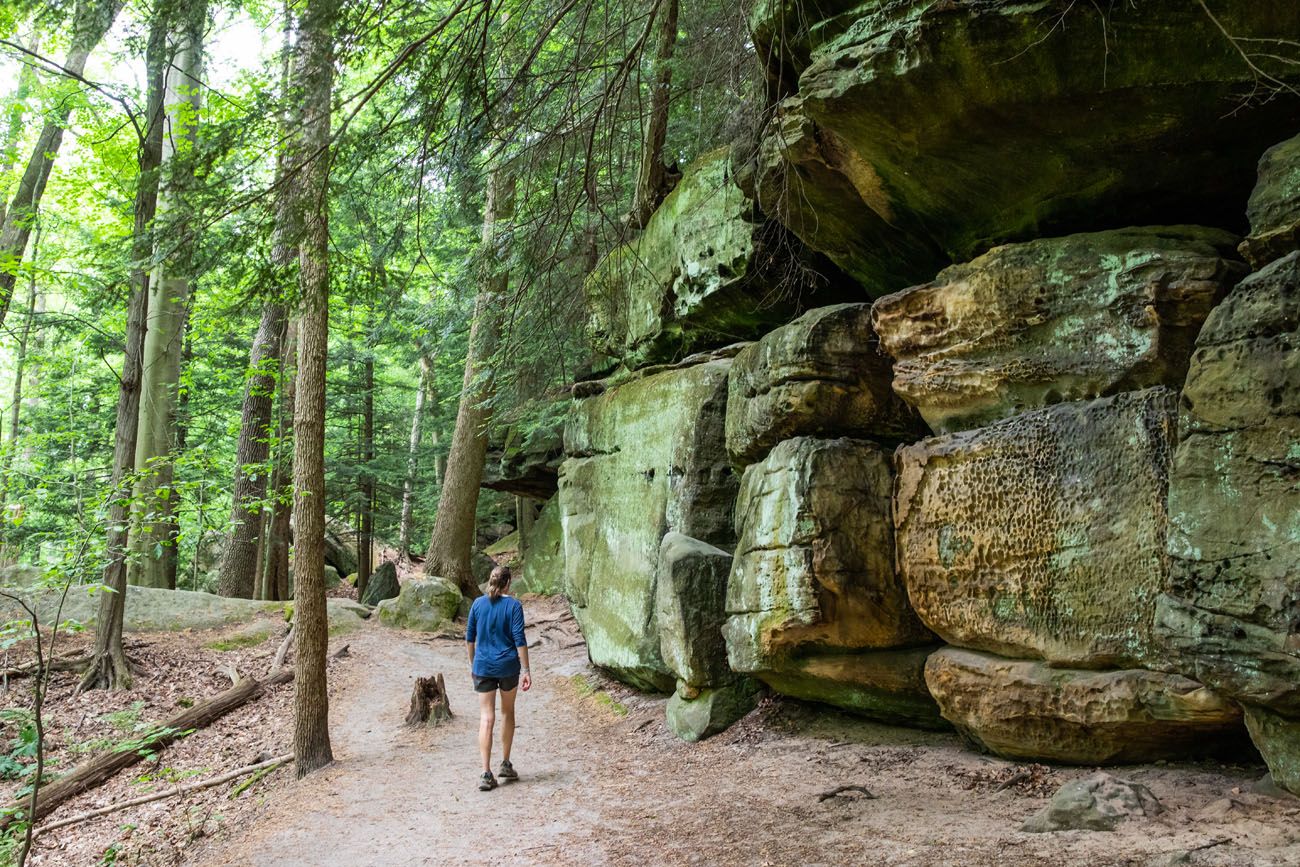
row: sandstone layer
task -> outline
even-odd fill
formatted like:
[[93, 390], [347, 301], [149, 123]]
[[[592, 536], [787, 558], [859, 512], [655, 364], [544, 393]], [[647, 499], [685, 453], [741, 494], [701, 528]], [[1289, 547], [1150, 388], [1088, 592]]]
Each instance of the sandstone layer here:
[[931, 438], [899, 450], [895, 511], [899, 568], [916, 612], [927, 626], [951, 644], [1013, 657], [1040, 658], [1058, 664], [1086, 668], [1142, 666], [1150, 662], [1153, 608], [1167, 573], [1165, 504], [1174, 439], [1176, 394], [1158, 388], [1094, 401], [1062, 404], [1020, 415], [980, 429]]
[[934, 281], [877, 300], [873, 307], [874, 326], [883, 347], [894, 359], [894, 390], [918, 410], [936, 434], [975, 427], [1034, 408], [1160, 385], [1181, 387], [1199, 328], [1212, 308], [1248, 271], [1235, 255], [1236, 237], [1221, 230], [1181, 226], [1121, 229], [1001, 246], [970, 262], [944, 269]]

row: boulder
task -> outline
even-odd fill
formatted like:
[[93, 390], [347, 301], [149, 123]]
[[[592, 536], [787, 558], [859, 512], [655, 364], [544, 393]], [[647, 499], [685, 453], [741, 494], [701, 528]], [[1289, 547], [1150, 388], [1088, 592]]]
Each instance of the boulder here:
[[1300, 720], [1300, 488], [1295, 484], [1300, 462], [1300, 253], [1293, 253], [1246, 279], [1210, 316], [1197, 342], [1184, 392], [1180, 422], [1182, 438], [1175, 456], [1169, 496], [1171, 570], [1168, 596], [1160, 600], [1157, 635], [1182, 671], [1247, 703], [1258, 704]]
[[519, 573], [513, 583], [516, 592], [554, 595], [562, 592], [564, 584], [564, 541], [559, 499], [557, 495], [546, 502], [529, 532], [524, 550], [524, 560]]
[[1300, 720], [1283, 716], [1261, 707], [1246, 705], [1245, 710], [1245, 720], [1252, 740], [1267, 764], [1273, 782], [1291, 793], [1300, 795]]
[[1010, 659], [952, 647], [935, 652], [926, 663], [925, 679], [945, 718], [973, 741], [1003, 758], [1097, 765], [1142, 762], [1201, 754], [1226, 754], [1240, 747], [1242, 739], [1241, 713], [1235, 704], [1200, 684], [1179, 675], [1136, 669], [1100, 671], [1054, 668], [1040, 662]]
[[1063, 786], [1054, 794], [1049, 804], [1022, 825], [1021, 831], [1033, 833], [1073, 830], [1114, 831], [1123, 821], [1133, 817], [1150, 817], [1163, 812], [1163, 807], [1147, 787], [1141, 784], [1115, 778], [1102, 771], [1085, 778], [1071, 781]]
[[827, 704], [885, 723], [918, 728], [941, 729], [948, 727], [926, 685], [924, 675], [926, 659], [936, 648], [932, 645], [927, 647], [834, 654], [820, 654], [784, 660], [779, 667], [763, 672], [758, 676], [775, 691], [794, 698]]
[[544, 403], [540, 418], [532, 420], [528, 426], [510, 426], [496, 433], [486, 458], [481, 487], [540, 500], [550, 499], [558, 490], [558, 471], [563, 458], [563, 429], [569, 403], [566, 399]]
[[681, 740], [695, 742], [721, 732], [751, 711], [756, 706], [760, 690], [753, 680], [741, 679], [726, 686], [691, 691], [694, 697], [686, 698], [680, 688], [671, 696], [666, 705], [666, 720], [671, 731]]
[[602, 351], [631, 368], [681, 357], [698, 348], [721, 345], [758, 334], [791, 318], [801, 306], [817, 297], [838, 300], [856, 291], [827, 262], [803, 253], [801, 244], [759, 214], [754, 203], [734, 182], [725, 149], [707, 154], [691, 165], [636, 239], [611, 251], [588, 277], [584, 288], [593, 312], [593, 327]]
[[0, 567], [0, 586], [19, 588], [32, 587], [41, 582], [43, 575], [42, 571], [39, 567], [29, 564], [15, 563]]
[[497, 565], [496, 561], [484, 551], [476, 548], [471, 553], [470, 563], [471, 567], [471, 573], [476, 583], [481, 584], [489, 579], [492, 571]]
[[1250, 233], [1241, 246], [1241, 253], [1258, 269], [1300, 248], [1300, 136], [1296, 136], [1274, 146], [1265, 152], [1259, 163], [1257, 183], [1247, 205], [1247, 213], [1250, 223]]
[[[829, 22], [810, 22], [792, 42], [789, 56], [779, 48], [772, 59], [785, 82], [797, 74], [797, 95], [782, 105], [767, 134], [764, 151], [785, 154], [785, 161], [761, 160], [775, 179], [763, 182], [762, 207], [874, 291], [880, 251], [913, 240], [961, 263], [999, 243], [1137, 223], [1186, 223], [1235, 227], [1253, 184], [1252, 165], [1264, 148], [1295, 132], [1297, 99], [1290, 85], [1300, 81], [1300, 68], [1284, 59], [1258, 58], [1282, 85], [1268, 100], [1245, 99], [1261, 82], [1234, 40], [1275, 39], [1300, 33], [1300, 5], [1223, 0], [1209, 14], [1198, 4], [1175, 0], [1152, 0], [1101, 7], [1044, 0], [984, 0], [978, 3], [925, 0], [863, 0], [849, 13], [845, 4], [829, 3]], [[780, 32], [780, 20], [800, 13], [795, 0], [762, 4], [776, 24], [756, 21], [756, 32]]]
[[1161, 385], [1177, 388], [1183, 383], [1196, 335], [1210, 310], [1248, 271], [1235, 257], [1236, 237], [1222, 230], [1179, 226], [1112, 230], [1001, 246], [970, 262], [944, 269], [934, 281], [877, 300], [872, 315], [883, 349], [894, 358], [894, 390], [915, 407], [937, 434], [972, 428], [1036, 407]]
[[727, 654], [722, 629], [726, 616], [726, 591], [732, 556], [721, 549], [676, 532], [670, 532], [664, 536], [658, 557], [656, 615], [659, 631], [661, 654], [665, 664], [681, 683], [698, 688], [729, 684], [736, 678], [727, 665]]
[[735, 465], [743, 466], [762, 459], [773, 446], [785, 439], [807, 435], [868, 437], [885, 441], [911, 440], [925, 431], [914, 411], [893, 393], [890, 361], [879, 349], [879, 342], [871, 326], [871, 310], [868, 304], [843, 304], [814, 309], [793, 322], [776, 329], [740, 351], [731, 367], [726, 422], [727, 448]]
[[385, 561], [379, 565], [369, 577], [365, 587], [364, 593], [360, 601], [364, 605], [374, 606], [387, 599], [397, 597], [401, 589], [397, 578], [396, 565], [391, 561]]
[[734, 671], [759, 674], [780, 669], [785, 658], [811, 652], [828, 653], [924, 644], [933, 640], [911, 609], [904, 586], [895, 571], [890, 497], [893, 481], [888, 454], [874, 443], [848, 439], [827, 440], [804, 437], [784, 441], [744, 473], [735, 513], [739, 538], [727, 588], [725, 633], [730, 664]]
[[1068, 403], [1026, 413], [977, 430], [931, 438], [898, 450], [894, 518], [897, 531], [898, 559], [913, 607], [926, 625], [949, 643], [1012, 657], [1041, 658], [1056, 664], [1083, 668], [1140, 667], [1153, 657], [1151, 633], [1155, 602], [1167, 573], [1165, 502], [1174, 441], [1176, 394], [1168, 389], [1157, 388], [1088, 402]]
[[347, 575], [358, 571], [357, 534], [355, 530], [342, 521], [331, 519], [327, 521], [324, 541], [325, 552], [324, 559], [326, 564], [334, 568], [339, 575]]
[[437, 575], [409, 580], [403, 584], [397, 596], [380, 601], [377, 610], [380, 623], [392, 627], [424, 632], [440, 632], [447, 629], [456, 616], [462, 599], [461, 593], [455, 584]]
[[656, 577], [661, 539], [672, 530], [716, 546], [730, 547], [733, 539], [731, 514], [737, 483], [724, 448], [724, 422], [729, 359], [715, 359], [688, 367], [641, 376], [574, 404], [565, 432], [567, 459], [561, 469], [559, 503], [564, 542], [565, 588], [586, 641], [592, 662], [633, 686], [665, 692], [672, 690], [676, 678], [662, 660], [656, 616]]
[[323, 577], [324, 587], [328, 590], [335, 589], [341, 584], [342, 580], [337, 570], [328, 564], [323, 567]]

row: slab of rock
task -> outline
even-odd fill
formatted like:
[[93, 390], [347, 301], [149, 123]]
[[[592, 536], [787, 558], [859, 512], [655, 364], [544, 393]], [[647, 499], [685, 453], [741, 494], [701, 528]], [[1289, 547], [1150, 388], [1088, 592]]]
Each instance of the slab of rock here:
[[[767, 136], [771, 150], [786, 151], [788, 169], [763, 186], [783, 193], [777, 207], [762, 203], [814, 249], [821, 250], [861, 280], [880, 268], [872, 253], [903, 235], [936, 246], [953, 261], [965, 261], [999, 243], [1137, 223], [1235, 224], [1254, 182], [1252, 167], [1262, 150], [1295, 132], [1296, 96], [1243, 103], [1258, 80], [1233, 41], [1300, 33], [1300, 5], [1231, 0], [1214, 5], [1214, 18], [1184, 0], [1153, 0], [1098, 9], [1043, 0], [985, 0], [977, 3], [924, 0], [857, 3], [855, 20], [835, 2], [819, 18], [814, 4], [787, 57], [778, 50], [774, 62], [798, 71], [796, 104], [784, 110], [803, 117], [809, 132], [791, 136], [789, 119], [778, 114]], [[1268, 73], [1293, 84], [1300, 80], [1300, 67], [1269, 59]], [[798, 3], [766, 3], [778, 18]]]
[[669, 699], [666, 709], [666, 720], [671, 731], [680, 739], [690, 742], [698, 741], [722, 732], [748, 713], [756, 706], [760, 691], [759, 686], [752, 680], [742, 678], [731, 684], [714, 688], [692, 689], [690, 698], [685, 697], [680, 687]]
[[930, 729], [944, 729], [948, 727], [926, 685], [924, 675], [926, 659], [936, 648], [932, 645], [924, 647], [836, 654], [820, 654], [783, 660], [777, 667], [760, 672], [757, 676], [777, 692], [794, 698], [826, 704], [888, 724]]
[[890, 360], [879, 350], [879, 341], [872, 328], [870, 304], [844, 304], [814, 309], [791, 323], [774, 330], [739, 352], [731, 369], [726, 423], [727, 447], [733, 461], [740, 467], [761, 459], [775, 444], [798, 435], [851, 436], [893, 442], [915, 438], [925, 431], [914, 411], [893, 393]]
[[409, 580], [401, 586], [399, 595], [385, 599], [378, 603], [377, 613], [381, 624], [392, 627], [425, 632], [440, 632], [449, 628], [458, 611], [463, 595], [453, 582], [437, 575]]
[[1300, 248], [1300, 135], [1276, 145], [1265, 152], [1259, 163], [1258, 180], [1247, 205], [1247, 215], [1250, 221], [1251, 232], [1241, 245], [1241, 253], [1258, 269]]
[[1238, 748], [1242, 740], [1241, 712], [1234, 703], [1204, 686], [1179, 675], [1137, 669], [1092, 671], [1052, 668], [1040, 662], [1010, 659], [951, 647], [935, 652], [926, 663], [925, 680], [944, 717], [975, 742], [1003, 758], [1083, 764], [1131, 763], [1208, 754], [1227, 755]]
[[726, 618], [725, 600], [732, 555], [720, 549], [677, 532], [669, 532], [663, 539], [658, 557], [656, 614], [663, 660], [681, 683], [697, 688], [726, 685], [737, 677], [729, 668], [722, 628]]
[[564, 570], [564, 543], [559, 500], [557, 495], [546, 502], [528, 534], [524, 550], [524, 560], [519, 573], [512, 583], [515, 592], [553, 595], [563, 592]]
[[563, 430], [569, 402], [566, 398], [544, 404], [540, 417], [534, 420], [526, 430], [515, 425], [494, 433], [485, 461], [482, 487], [540, 500], [552, 498], [558, 489], [558, 470], [563, 458]]
[[680, 358], [697, 349], [729, 343], [757, 335], [789, 319], [818, 298], [823, 302], [846, 299], [857, 292], [827, 261], [803, 252], [802, 245], [775, 223], [769, 223], [733, 181], [726, 149], [707, 154], [692, 164], [634, 241], [613, 249], [588, 277], [584, 287], [593, 311], [593, 327], [602, 351], [633, 369], [654, 362]]
[[1273, 783], [1294, 794], [1300, 795], [1300, 719], [1288, 718], [1261, 707], [1245, 705], [1246, 724], [1253, 742], [1268, 766]]
[[1222, 230], [1179, 226], [1122, 229], [1001, 246], [970, 262], [945, 269], [931, 282], [877, 300], [872, 315], [883, 347], [894, 359], [894, 388], [939, 433], [975, 427], [1037, 407], [1161, 385], [1181, 387], [1196, 336], [1211, 309], [1248, 271], [1235, 255], [1236, 237]]
[[1113, 831], [1125, 820], [1135, 817], [1150, 817], [1163, 812], [1163, 807], [1147, 787], [1141, 784], [1115, 778], [1108, 774], [1099, 772], [1089, 777], [1072, 781], [1064, 785], [1052, 798], [1049, 805], [1022, 824], [1021, 831], [1035, 833], [1076, 830]]
[[574, 404], [565, 435], [568, 458], [562, 467], [559, 492], [564, 541], [565, 588], [586, 641], [591, 660], [633, 686], [665, 692], [672, 690], [677, 677], [662, 660], [656, 615], [656, 578], [661, 540], [670, 530], [728, 549], [734, 539], [731, 517], [737, 483], [723, 444], [729, 358], [637, 378]]
[[1086, 668], [1141, 666], [1152, 657], [1151, 629], [1155, 602], [1167, 574], [1165, 502], [1174, 441], [1176, 394], [1157, 388], [1093, 401], [1062, 404], [1031, 412], [980, 429], [928, 439], [897, 451], [898, 480], [894, 514], [897, 531], [898, 559], [912, 604], [923, 622], [948, 643], [1014, 657], [1040, 658], [1062, 665]]
[[819, 653], [925, 644], [933, 640], [911, 609], [904, 586], [895, 571], [890, 497], [893, 483], [889, 454], [876, 444], [860, 440], [801, 437], [781, 442], [764, 460], [745, 469], [735, 513], [738, 542], [727, 589], [725, 634], [730, 665], [737, 672], [756, 673], [779, 669], [783, 659], [814, 650]]
[[401, 589], [397, 578], [396, 565], [389, 560], [380, 564], [369, 577], [365, 589], [364, 596], [359, 600], [362, 604], [374, 606], [385, 600], [397, 597]]
[[1293, 253], [1246, 279], [1210, 316], [1198, 340], [1184, 392], [1180, 425], [1182, 436], [1175, 458], [1169, 497], [1171, 569], [1168, 594], [1158, 605], [1157, 634], [1179, 670], [1243, 701], [1300, 719], [1300, 488], [1296, 481], [1300, 471], [1300, 253]]

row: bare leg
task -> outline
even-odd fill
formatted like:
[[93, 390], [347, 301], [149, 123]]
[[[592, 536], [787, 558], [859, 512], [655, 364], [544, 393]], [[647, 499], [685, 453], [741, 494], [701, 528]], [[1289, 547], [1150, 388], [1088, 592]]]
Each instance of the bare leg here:
[[515, 704], [518, 693], [517, 688], [515, 690], [501, 691], [502, 729], [502, 741], [503, 759], [509, 762], [515, 728]]
[[[484, 771], [491, 771], [491, 756], [492, 738], [495, 719], [496, 690], [485, 693], [479, 693], [481, 717], [479, 735], [479, 745]], [[510, 704], [513, 706], [513, 696]]]

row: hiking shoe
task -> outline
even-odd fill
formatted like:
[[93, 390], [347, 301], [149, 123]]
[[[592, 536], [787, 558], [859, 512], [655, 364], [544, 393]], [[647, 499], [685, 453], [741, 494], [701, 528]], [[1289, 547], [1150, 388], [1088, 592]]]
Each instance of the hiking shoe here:
[[478, 787], [480, 791], [490, 791], [498, 786], [497, 780], [490, 771], [485, 771], [480, 778]]
[[499, 777], [503, 780], [516, 780], [520, 777], [509, 760], [503, 760], [499, 772]]

